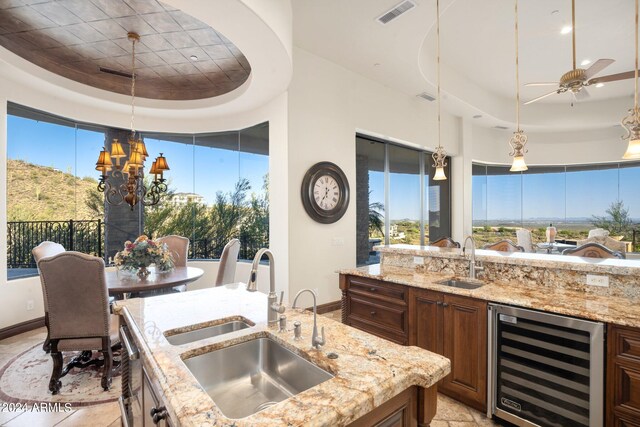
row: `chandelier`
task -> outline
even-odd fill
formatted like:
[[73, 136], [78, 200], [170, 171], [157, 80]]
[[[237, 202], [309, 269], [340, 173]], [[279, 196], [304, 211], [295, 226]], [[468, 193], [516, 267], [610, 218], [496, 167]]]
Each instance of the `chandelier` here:
[[110, 153], [104, 146], [100, 153], [95, 169], [102, 173], [97, 187], [99, 191], [104, 192], [107, 203], [114, 205], [119, 205], [125, 202], [133, 209], [138, 202], [144, 205], [152, 206], [160, 202], [162, 194], [167, 192], [166, 180], [163, 176], [163, 172], [170, 169], [162, 152], [153, 162], [149, 173], [153, 175], [153, 180], [146, 186], [144, 180], [144, 164], [148, 154], [145, 144], [140, 136], [136, 136], [134, 123], [135, 101], [135, 84], [136, 80], [135, 67], [135, 44], [141, 39], [137, 33], [129, 32], [127, 37], [132, 43], [132, 73], [131, 96], [131, 134], [128, 140], [128, 156], [122, 144], [116, 139], [112, 140]]
[[518, 22], [518, 0], [515, 0], [515, 51], [516, 87], [516, 115], [517, 125], [516, 130], [508, 142], [512, 149], [509, 155], [513, 157], [513, 162], [510, 171], [515, 172], [526, 171], [528, 168], [524, 159], [524, 154], [528, 151], [525, 147], [528, 138], [524, 131], [520, 129], [520, 103], [519, 80], [519, 51], [518, 47], [519, 43]]
[[635, 80], [634, 105], [634, 108], [629, 110], [629, 115], [622, 119], [621, 124], [627, 133], [621, 138], [629, 140], [627, 149], [623, 156], [623, 159], [640, 159], [640, 109], [638, 105], [638, 0], [635, 0], [635, 72], [634, 76]]
[[438, 145], [435, 152], [432, 155], [434, 162], [433, 166], [435, 169], [433, 180], [446, 180], [447, 178], [443, 169], [448, 165], [445, 161], [446, 157], [446, 153], [444, 149], [441, 145], [441, 95], [440, 72], [440, 23], [439, 0], [436, 0], [436, 22], [437, 26], [436, 30], [437, 38], [437, 100], [438, 118], [437, 116], [438, 124]]

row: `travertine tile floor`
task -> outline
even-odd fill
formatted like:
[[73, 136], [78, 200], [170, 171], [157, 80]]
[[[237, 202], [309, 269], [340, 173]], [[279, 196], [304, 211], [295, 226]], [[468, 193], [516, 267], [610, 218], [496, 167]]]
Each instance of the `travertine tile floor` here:
[[[117, 401], [112, 403], [93, 406], [65, 412], [44, 413], [40, 412], [0, 412], [0, 426], [14, 427], [48, 427], [52, 426], [65, 427], [120, 427], [120, 415]], [[455, 401], [445, 396], [439, 395], [438, 400], [438, 413], [430, 426], [435, 427], [481, 427], [497, 425], [481, 413]], [[44, 327], [4, 340], [0, 341], [0, 368], [12, 358], [44, 340], [46, 333]], [[335, 311], [324, 315], [340, 322], [340, 311]]]

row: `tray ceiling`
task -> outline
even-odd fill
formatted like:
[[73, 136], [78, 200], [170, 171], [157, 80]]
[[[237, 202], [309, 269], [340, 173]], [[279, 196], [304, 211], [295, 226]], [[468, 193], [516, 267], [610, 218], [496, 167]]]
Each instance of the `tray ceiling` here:
[[140, 42], [136, 44], [136, 97], [167, 100], [184, 100], [210, 98], [230, 92], [244, 83], [252, 70], [243, 53], [229, 40], [209, 26], [177, 9], [153, 0], [0, 0], [0, 44], [14, 53], [39, 66], [64, 77], [98, 88], [126, 95], [130, 94], [131, 78], [103, 72], [100, 67], [131, 75], [131, 43], [127, 38], [127, 32], [132, 31], [140, 34]]

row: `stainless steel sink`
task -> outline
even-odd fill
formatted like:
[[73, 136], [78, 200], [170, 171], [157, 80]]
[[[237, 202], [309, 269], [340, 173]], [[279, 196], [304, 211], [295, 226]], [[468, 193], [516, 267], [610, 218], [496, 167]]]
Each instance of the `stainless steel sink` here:
[[173, 345], [180, 345], [189, 343], [204, 339], [213, 337], [232, 332], [248, 328], [254, 326], [242, 320], [234, 320], [221, 324], [197, 329], [186, 332], [175, 334], [171, 334], [171, 330], [165, 338]]
[[468, 281], [457, 279], [450, 279], [442, 281], [436, 283], [447, 286], [465, 289], [476, 289], [481, 287], [485, 284], [481, 283], [472, 281]]
[[332, 378], [332, 375], [292, 352], [270, 338], [259, 338], [184, 360], [184, 363], [226, 417], [236, 419], [249, 416]]

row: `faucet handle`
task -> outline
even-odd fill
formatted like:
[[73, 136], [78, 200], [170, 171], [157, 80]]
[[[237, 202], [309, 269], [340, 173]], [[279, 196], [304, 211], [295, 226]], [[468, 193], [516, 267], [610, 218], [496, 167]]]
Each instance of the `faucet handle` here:
[[321, 331], [321, 335], [320, 337], [316, 337], [315, 343], [314, 344], [317, 349], [325, 344], [325, 330], [324, 326], [322, 326]]
[[282, 305], [283, 303], [284, 295], [284, 291], [281, 291], [279, 304]]

